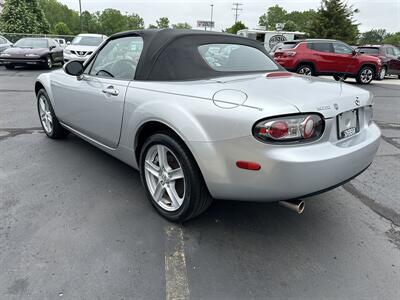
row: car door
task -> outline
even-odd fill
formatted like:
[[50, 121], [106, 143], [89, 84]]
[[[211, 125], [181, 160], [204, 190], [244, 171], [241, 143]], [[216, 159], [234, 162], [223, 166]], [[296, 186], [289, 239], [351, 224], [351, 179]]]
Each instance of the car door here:
[[386, 47], [385, 52], [386, 50], [386, 55], [389, 59], [388, 66], [388, 73], [391, 74], [400, 74], [400, 50], [394, 47]]
[[139, 59], [141, 50], [135, 51], [131, 44], [143, 43], [142, 37], [137, 36], [130, 36], [110, 40], [101, 48], [93, 59], [86, 65], [84, 74], [79, 78], [65, 74], [62, 78], [53, 80], [53, 91], [56, 107], [56, 111], [61, 121], [84, 134], [105, 145], [112, 148], [117, 147], [119, 141], [125, 97], [126, 92], [129, 84], [134, 78], [137, 63]]
[[333, 42], [333, 47], [335, 54], [335, 59], [334, 70], [338, 73], [351, 73], [353, 74], [357, 72], [356, 67], [357, 69], [357, 65], [356, 60], [353, 54], [353, 49], [349, 46], [344, 43], [340, 42]]
[[307, 47], [314, 51], [312, 51], [312, 55], [313, 61], [317, 61], [316, 62], [317, 73], [330, 73], [335, 72], [336, 66], [335, 67], [336, 61], [336, 56], [334, 52], [332, 43], [330, 42], [320, 41], [322, 42], [310, 42]]
[[61, 49], [58, 44], [58, 43], [53, 40], [49, 39], [50, 54], [54, 63], [56, 63], [62, 61], [62, 53], [60, 53], [60, 49]]

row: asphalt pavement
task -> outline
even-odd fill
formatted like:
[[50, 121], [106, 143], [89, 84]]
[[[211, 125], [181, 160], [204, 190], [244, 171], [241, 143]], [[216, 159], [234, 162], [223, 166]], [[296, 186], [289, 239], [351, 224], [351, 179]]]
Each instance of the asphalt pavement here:
[[64, 140], [56, 141], [46, 138], [40, 127], [33, 88], [34, 78], [43, 71], [34, 69], [6, 70], [0, 66], [0, 299], [173, 299], [179, 296], [190, 299], [400, 299], [400, 79], [389, 79], [366, 86], [375, 96], [374, 118], [382, 129], [383, 136], [378, 155], [369, 169], [360, 176], [344, 186], [306, 200], [306, 210], [301, 216], [273, 203], [252, 203], [216, 200], [205, 214], [183, 225], [177, 225], [167, 222], [158, 215], [147, 201], [137, 171], [72, 135]]

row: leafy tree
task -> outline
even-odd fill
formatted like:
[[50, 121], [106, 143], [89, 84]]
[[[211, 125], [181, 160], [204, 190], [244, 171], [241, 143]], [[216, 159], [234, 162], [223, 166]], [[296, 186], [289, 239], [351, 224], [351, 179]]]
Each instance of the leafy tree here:
[[58, 35], [72, 35], [72, 33], [68, 26], [68, 25], [63, 22], [59, 22], [54, 26], [54, 30], [53, 32]]
[[277, 23], [285, 23], [286, 20], [287, 22], [287, 11], [278, 5], [276, 5], [269, 8], [268, 9], [266, 13], [259, 17], [259, 24], [260, 26], [264, 26], [268, 29], [271, 30], [275, 30], [275, 27]]
[[43, 11], [36, 0], [5, 0], [2, 13], [0, 16], [0, 25], [1, 30], [5, 32], [26, 33], [49, 33], [49, 25], [43, 13]]
[[361, 44], [381, 44], [385, 38], [385, 37], [387, 34], [385, 29], [372, 29], [372, 30], [362, 33], [359, 42]]
[[225, 32], [235, 34], [237, 34], [238, 31], [243, 29], [247, 29], [247, 28], [243, 22], [239, 21], [237, 22], [233, 25], [230, 27], [225, 29]]
[[66, 5], [62, 4], [56, 0], [39, 0], [40, 5], [43, 9], [46, 17], [50, 25], [50, 30], [53, 31], [56, 24], [60, 22], [64, 22], [74, 34], [78, 34], [80, 31], [80, 22], [79, 13], [71, 9]]
[[190, 29], [192, 28], [191, 25], [185, 22], [186, 23], [181, 23], [173, 24], [172, 27], [174, 29]]
[[386, 35], [383, 41], [384, 43], [388, 44], [397, 45], [395, 46], [400, 46], [400, 32], [395, 32], [397, 33], [390, 33]]
[[156, 21], [157, 25], [157, 27], [161, 29], [164, 28], [169, 28], [169, 24], [170, 22], [168, 18], [166, 17], [161, 17], [160, 19]]
[[358, 29], [358, 24], [354, 23], [353, 17], [354, 13], [358, 12], [358, 10], [354, 10], [352, 6], [348, 6], [347, 3], [342, 0], [322, 0], [321, 6], [311, 23], [309, 32], [311, 37], [322, 38], [329, 38], [341, 40], [351, 44], [356, 43], [359, 32]]
[[106, 9], [100, 14], [99, 19], [100, 26], [101, 30], [101, 34], [102, 33], [106, 35], [111, 35], [117, 32], [124, 31], [127, 29], [127, 24], [122, 13], [118, 10], [110, 8]]
[[310, 25], [312, 19], [316, 16], [317, 12], [311, 9], [306, 11], [294, 11], [289, 13], [284, 9], [278, 5], [276, 5], [269, 8], [266, 13], [259, 17], [259, 26], [265, 26], [269, 30], [276, 30], [276, 23], [285, 23], [284, 30], [289, 31], [301, 31], [308, 32]]
[[81, 16], [82, 20], [82, 32], [91, 33], [96, 33], [101, 31], [99, 20], [100, 11], [92, 14], [91, 13], [87, 11], [83, 11]]
[[144, 20], [138, 14], [134, 14], [134, 13], [126, 17], [127, 24], [127, 28], [128, 30], [137, 29], [143, 29], [144, 27]]

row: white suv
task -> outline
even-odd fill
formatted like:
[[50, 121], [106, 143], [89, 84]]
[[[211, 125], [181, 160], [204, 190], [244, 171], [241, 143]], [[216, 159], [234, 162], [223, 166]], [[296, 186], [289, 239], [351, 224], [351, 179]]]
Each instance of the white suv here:
[[72, 60], [76, 60], [85, 61], [98, 47], [108, 36], [97, 34], [80, 34], [75, 37], [69, 45], [65, 48], [64, 53], [64, 63]]

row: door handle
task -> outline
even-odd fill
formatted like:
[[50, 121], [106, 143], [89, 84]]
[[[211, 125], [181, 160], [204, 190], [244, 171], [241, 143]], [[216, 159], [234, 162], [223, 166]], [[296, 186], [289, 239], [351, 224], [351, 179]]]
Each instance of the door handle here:
[[110, 86], [101, 91], [105, 94], [114, 96], [118, 96], [119, 94], [119, 90], [116, 89], [112, 86]]

